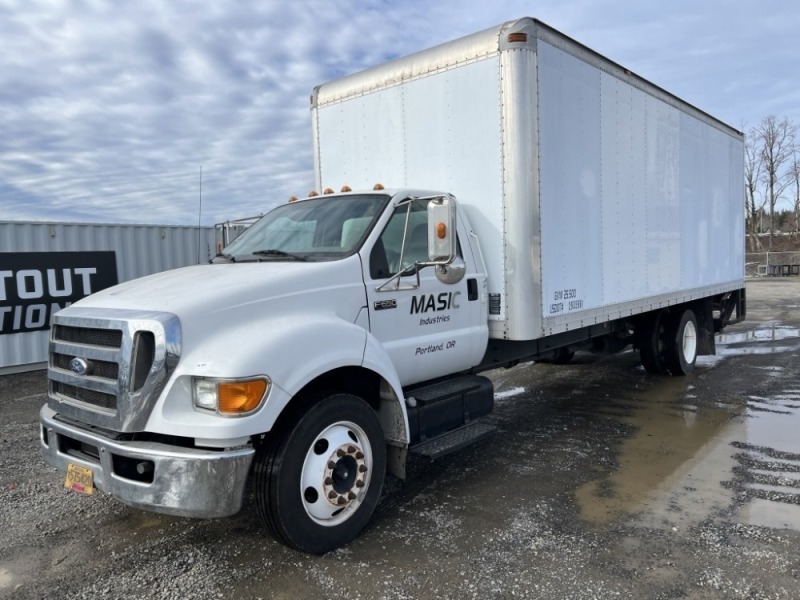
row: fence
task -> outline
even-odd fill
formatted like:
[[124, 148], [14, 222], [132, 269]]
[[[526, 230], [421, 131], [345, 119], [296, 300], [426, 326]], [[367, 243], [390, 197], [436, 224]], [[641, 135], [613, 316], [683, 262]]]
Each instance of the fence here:
[[790, 251], [788, 252], [779, 252], [747, 253], [745, 257], [745, 273], [747, 277], [773, 277], [800, 276], [800, 251]]
[[264, 215], [257, 215], [259, 216], [250, 217], [218, 223], [214, 225], [215, 233], [215, 250], [218, 253], [248, 228]]

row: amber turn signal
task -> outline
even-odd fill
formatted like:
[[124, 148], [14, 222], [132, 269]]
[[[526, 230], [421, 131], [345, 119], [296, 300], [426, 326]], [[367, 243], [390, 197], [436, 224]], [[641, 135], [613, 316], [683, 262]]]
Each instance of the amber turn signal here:
[[253, 379], [255, 380], [233, 381], [221, 381], [218, 385], [218, 409], [220, 413], [227, 414], [241, 414], [250, 412], [256, 409], [260, 404], [265, 395], [268, 385], [264, 379]]
[[436, 233], [438, 238], [440, 239], [444, 239], [446, 238], [447, 228], [446, 224], [442, 222], [438, 222], [436, 228]]

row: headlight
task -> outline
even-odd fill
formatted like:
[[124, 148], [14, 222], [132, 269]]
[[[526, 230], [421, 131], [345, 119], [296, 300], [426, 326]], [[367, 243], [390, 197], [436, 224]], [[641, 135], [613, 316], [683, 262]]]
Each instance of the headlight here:
[[205, 410], [213, 411], [226, 416], [238, 416], [250, 413], [257, 409], [262, 403], [269, 391], [270, 383], [266, 377], [254, 377], [252, 378], [232, 380], [197, 378], [193, 378], [193, 402], [196, 407]]

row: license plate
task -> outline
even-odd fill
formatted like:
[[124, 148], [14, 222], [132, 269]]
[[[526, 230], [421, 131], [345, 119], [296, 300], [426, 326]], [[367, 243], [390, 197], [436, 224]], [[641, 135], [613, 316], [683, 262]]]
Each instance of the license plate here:
[[64, 487], [90, 496], [94, 491], [93, 482], [93, 474], [92, 469], [68, 462], [67, 471]]

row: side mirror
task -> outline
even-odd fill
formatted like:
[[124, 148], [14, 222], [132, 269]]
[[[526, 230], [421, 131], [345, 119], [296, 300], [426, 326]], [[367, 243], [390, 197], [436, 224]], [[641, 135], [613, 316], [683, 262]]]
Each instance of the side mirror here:
[[431, 262], [442, 264], [450, 264], [455, 258], [457, 253], [456, 230], [456, 204], [450, 196], [441, 196], [430, 201], [427, 206], [428, 216], [428, 257]]
[[438, 265], [435, 267], [437, 279], [443, 283], [448, 284], [455, 284], [462, 280], [466, 272], [466, 265], [464, 260], [457, 256], [451, 263]]

